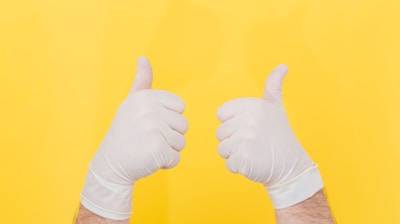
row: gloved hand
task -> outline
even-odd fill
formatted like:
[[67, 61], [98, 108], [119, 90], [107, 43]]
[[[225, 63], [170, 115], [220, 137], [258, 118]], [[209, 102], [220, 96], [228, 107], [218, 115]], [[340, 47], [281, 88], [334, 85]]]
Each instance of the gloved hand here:
[[218, 151], [221, 156], [226, 159], [226, 163], [229, 170], [234, 173], [240, 173], [249, 179], [263, 184], [266, 188], [275, 208], [278, 209], [288, 207], [298, 203], [310, 197], [323, 187], [323, 183], [317, 167], [307, 154], [295, 136], [289, 124], [282, 102], [282, 91], [281, 91], [283, 79], [287, 72], [287, 67], [284, 65], [279, 65], [270, 75], [266, 83], [263, 99], [255, 98], [241, 98], [229, 101], [224, 104], [218, 109], [217, 114], [220, 121], [224, 123], [217, 129], [217, 137], [220, 142], [218, 146]]
[[152, 69], [146, 58], [142, 57], [138, 61], [136, 77], [132, 88], [128, 96], [119, 108], [113, 122], [96, 154], [90, 164], [88, 173], [81, 199], [82, 205], [94, 213], [109, 219], [121, 220], [130, 218], [132, 207], [132, 192], [134, 183], [138, 180], [154, 173], [159, 169], [171, 168], [177, 165], [180, 159], [179, 151], [183, 150], [185, 143], [184, 134], [187, 130], [188, 126], [187, 120], [182, 116], [184, 109], [184, 103], [177, 95], [161, 90], [151, 90], [152, 78]]

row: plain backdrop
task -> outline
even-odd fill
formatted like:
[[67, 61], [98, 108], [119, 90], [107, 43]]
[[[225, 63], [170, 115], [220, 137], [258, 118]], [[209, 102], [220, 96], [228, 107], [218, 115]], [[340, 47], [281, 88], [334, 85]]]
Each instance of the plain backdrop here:
[[0, 0], [0, 223], [71, 223], [78, 204], [88, 165], [107, 130], [120, 103], [127, 95], [134, 76], [137, 56], [146, 55], [154, 67], [154, 88], [171, 91], [181, 96], [187, 102], [185, 115], [189, 121], [187, 146], [181, 154], [181, 163], [173, 170], [161, 171], [135, 184], [133, 224], [274, 223], [274, 213], [264, 187], [237, 175], [230, 174], [223, 159], [218, 156], [215, 132], [219, 123], [216, 117], [216, 109], [225, 101], [238, 97], [261, 97], [265, 80], [269, 72], [280, 63], [288, 64], [289, 72], [283, 87], [284, 104], [294, 131], [310, 155], [320, 166], [331, 206], [338, 223], [400, 223], [399, 211], [400, 129], [400, 0], [371, 1], [351, 0], [322, 1], [318, 0], [249, 0], [245, 1], [183, 0], [85, 0]]

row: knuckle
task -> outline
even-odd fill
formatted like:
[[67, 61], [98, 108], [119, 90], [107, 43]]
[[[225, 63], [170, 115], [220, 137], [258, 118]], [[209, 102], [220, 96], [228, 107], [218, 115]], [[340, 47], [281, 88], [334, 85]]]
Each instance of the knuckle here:
[[223, 129], [220, 127], [222, 126], [218, 127], [216, 132], [216, 136], [219, 141], [222, 141], [223, 139]]
[[138, 91], [137, 91], [132, 94], [132, 98], [137, 99], [135, 100], [140, 100], [144, 98], [148, 98], [151, 94], [151, 92], [150, 91], [152, 90], [147, 90], [146, 89]]
[[266, 104], [264, 100], [260, 99], [256, 99], [252, 102], [251, 106], [253, 109], [258, 110], [263, 110], [265, 108]]
[[224, 119], [224, 112], [222, 107], [220, 107], [219, 109], [218, 107], [217, 113], [217, 117], [220, 121]]
[[240, 129], [240, 135], [243, 141], [253, 141], [257, 139], [258, 137], [258, 135], [256, 129], [252, 127], [247, 126]]
[[184, 101], [179, 97], [177, 97], [178, 101], [177, 100], [178, 104], [178, 105], [181, 111], [184, 112], [186, 106]]
[[167, 165], [168, 168], [171, 168], [176, 167], [179, 163], [181, 158], [179, 153], [175, 152], [177, 153], [171, 154], [174, 156], [171, 156], [171, 159], [170, 157]]
[[145, 132], [146, 131], [151, 131], [159, 130], [160, 126], [160, 120], [158, 116], [153, 112], [149, 110], [143, 110], [145, 111], [140, 111], [141, 114], [138, 119], [138, 122]]
[[224, 146], [224, 145], [220, 143], [218, 146], [218, 153], [222, 158], [226, 159], [228, 158], [228, 154], [227, 150], [229, 149], [225, 148], [228, 146]]
[[157, 130], [158, 130], [158, 126], [157, 122], [156, 122], [153, 120], [147, 119], [142, 121], [142, 127], [145, 131], [149, 131], [151, 132]]
[[151, 145], [150, 150], [152, 150], [157, 151], [165, 148], [166, 147], [166, 143], [165, 142], [161, 137], [158, 137], [151, 140]]
[[189, 125], [188, 120], [184, 117], [183, 116], [182, 123], [183, 128], [181, 129], [183, 129], [183, 133], [186, 133], [189, 127]]
[[226, 160], [226, 166], [228, 170], [232, 173], [237, 173], [237, 162], [236, 158], [235, 160], [231, 158], [230, 158]]
[[244, 147], [243, 149], [237, 152], [237, 156], [243, 161], [246, 163], [247, 162], [252, 160], [252, 157], [250, 149], [249, 151], [248, 148]]
[[185, 147], [186, 143], [186, 138], [185, 140], [184, 136], [180, 135], [177, 138], [177, 140], [175, 144], [174, 143], [174, 147], [175, 149], [180, 151]]

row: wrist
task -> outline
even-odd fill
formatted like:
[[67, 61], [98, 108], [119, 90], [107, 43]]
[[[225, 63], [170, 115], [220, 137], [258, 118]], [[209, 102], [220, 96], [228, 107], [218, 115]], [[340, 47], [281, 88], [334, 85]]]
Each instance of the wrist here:
[[320, 173], [318, 169], [318, 165], [314, 164], [314, 165], [304, 171], [295, 177], [283, 183], [276, 185], [270, 186], [266, 186], [267, 190], [272, 202], [275, 209], [279, 209], [289, 207], [293, 205], [297, 204], [313, 196], [318, 191], [323, 188], [323, 182]]
[[101, 216], [109, 219], [120, 220], [129, 219], [131, 215], [132, 211], [132, 198], [133, 184], [125, 185], [118, 184], [110, 182], [102, 178], [89, 168], [84, 188], [81, 194], [81, 202], [84, 207], [94, 213]]

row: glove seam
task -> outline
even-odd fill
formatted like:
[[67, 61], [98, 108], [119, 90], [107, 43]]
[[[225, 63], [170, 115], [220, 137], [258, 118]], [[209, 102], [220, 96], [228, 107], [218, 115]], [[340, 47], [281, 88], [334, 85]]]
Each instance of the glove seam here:
[[270, 190], [282, 187], [283, 186], [294, 182], [299, 179], [310, 171], [316, 168], [318, 168], [318, 164], [314, 163], [313, 165], [302, 172], [290, 180], [282, 183], [270, 186], [267, 186], [267, 189], [271, 189]]

